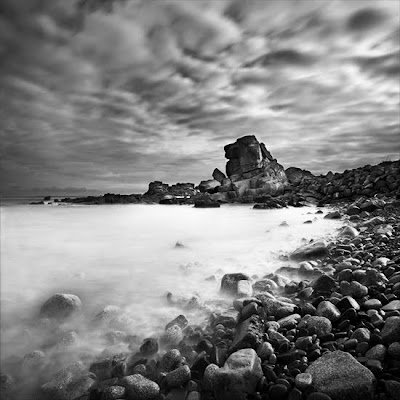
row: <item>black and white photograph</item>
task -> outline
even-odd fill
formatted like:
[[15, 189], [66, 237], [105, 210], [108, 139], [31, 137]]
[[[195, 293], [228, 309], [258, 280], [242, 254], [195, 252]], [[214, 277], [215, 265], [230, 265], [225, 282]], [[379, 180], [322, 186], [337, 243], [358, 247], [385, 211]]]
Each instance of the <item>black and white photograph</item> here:
[[4, 400], [400, 400], [400, 0], [0, 0], [0, 398]]

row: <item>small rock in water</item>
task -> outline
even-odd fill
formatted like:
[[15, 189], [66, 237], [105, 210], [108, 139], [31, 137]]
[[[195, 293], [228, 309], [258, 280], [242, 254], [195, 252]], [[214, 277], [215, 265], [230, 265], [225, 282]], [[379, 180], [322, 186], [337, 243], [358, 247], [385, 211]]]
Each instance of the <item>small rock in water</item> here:
[[57, 293], [48, 299], [42, 306], [40, 310], [40, 317], [59, 319], [57, 320], [64, 320], [81, 311], [82, 305], [81, 301], [78, 296], [71, 294], [65, 294]]
[[184, 244], [179, 241], [177, 241], [175, 245], [175, 248], [185, 248]]
[[143, 356], [148, 357], [153, 355], [157, 353], [158, 351], [158, 343], [157, 339], [153, 338], [148, 338], [144, 340], [144, 342], [140, 348], [140, 352]]
[[234, 273], [230, 274], [225, 274], [222, 279], [221, 282], [221, 292], [223, 292], [234, 296], [235, 295], [237, 294], [238, 284], [239, 281], [244, 280], [250, 280], [250, 278], [248, 275], [241, 273]]
[[160, 343], [163, 344], [170, 345], [174, 346], [179, 344], [183, 338], [183, 336], [182, 329], [177, 325], [172, 325], [172, 326], [165, 330], [163, 334], [160, 339]]

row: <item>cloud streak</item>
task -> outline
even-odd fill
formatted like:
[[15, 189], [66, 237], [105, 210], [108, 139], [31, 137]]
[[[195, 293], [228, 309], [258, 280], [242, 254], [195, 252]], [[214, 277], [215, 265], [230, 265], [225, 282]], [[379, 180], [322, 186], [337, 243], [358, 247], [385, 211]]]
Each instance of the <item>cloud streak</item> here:
[[129, 0], [112, 2], [63, 0], [3, 0], [0, 4], [0, 125], [2, 191], [8, 193], [22, 187], [28, 191], [44, 187], [83, 187], [105, 191], [136, 192], [145, 190], [149, 181], [159, 179], [167, 181], [199, 181], [207, 177], [215, 167], [224, 168], [223, 146], [244, 134], [254, 133], [285, 167], [298, 166], [319, 173], [341, 170], [400, 156], [398, 107], [400, 91], [399, 1], [379, 1], [372, 9], [370, 1], [322, 1], [300, 0], [283, 1]]

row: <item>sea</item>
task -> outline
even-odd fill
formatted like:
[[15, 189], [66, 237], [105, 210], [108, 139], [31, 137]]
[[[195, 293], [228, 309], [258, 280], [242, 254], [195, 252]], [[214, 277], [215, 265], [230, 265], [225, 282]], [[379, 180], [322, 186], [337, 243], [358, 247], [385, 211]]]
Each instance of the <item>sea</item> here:
[[[240, 272], [261, 278], [283, 266], [296, 265], [286, 258], [290, 252], [313, 239], [334, 237], [341, 225], [338, 221], [323, 218], [327, 211], [322, 214], [314, 207], [256, 210], [250, 205], [223, 205], [219, 208], [197, 209], [189, 205], [30, 205], [23, 202], [8, 201], [1, 204], [1, 359], [4, 364], [11, 358], [20, 357], [43, 346], [38, 338], [39, 310], [44, 301], [56, 293], [76, 294], [81, 299], [83, 307], [78, 326], [68, 326], [64, 329], [75, 330], [87, 350], [97, 354], [107, 345], [101, 339], [106, 332], [98, 332], [93, 325], [93, 317], [108, 305], [118, 305], [129, 318], [128, 333], [142, 339], [148, 337], [159, 337], [166, 324], [180, 314], [184, 314], [192, 324], [200, 324], [205, 318], [204, 310], [221, 310], [233, 301], [223, 297], [219, 291], [222, 276], [226, 273]], [[201, 306], [201, 310], [184, 306], [193, 296]], [[170, 301], [166, 300], [168, 292], [172, 294]]]

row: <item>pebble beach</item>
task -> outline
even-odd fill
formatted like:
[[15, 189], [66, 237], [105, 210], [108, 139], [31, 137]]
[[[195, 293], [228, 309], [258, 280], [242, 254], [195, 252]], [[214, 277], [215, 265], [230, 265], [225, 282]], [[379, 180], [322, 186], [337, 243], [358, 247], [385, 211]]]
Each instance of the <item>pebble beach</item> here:
[[[145, 338], [127, 334], [123, 329], [128, 318], [119, 307], [105, 304], [103, 310], [93, 317], [93, 329], [106, 329], [109, 345], [94, 356], [83, 349], [68, 358], [69, 350], [78, 342], [79, 318], [86, 305], [73, 293], [56, 293], [40, 306], [36, 332], [47, 339], [47, 344], [21, 358], [16, 357], [7, 363], [7, 371], [2, 367], [1, 384], [1, 398], [12, 400], [27, 399], [90, 400], [122, 399], [133, 400], [260, 399], [283, 400], [398, 399], [400, 391], [400, 215], [399, 200], [387, 198], [363, 199], [350, 204], [339, 204], [323, 217], [340, 220], [344, 226], [329, 239], [312, 241], [285, 256], [297, 265], [284, 267], [266, 276], [250, 276], [244, 271], [226, 274], [221, 279], [220, 292], [227, 299], [222, 308], [206, 308], [194, 298], [176, 300], [172, 292], [164, 300], [180, 311], [157, 336]], [[202, 323], [192, 323], [189, 316], [196, 308], [205, 315]]]

